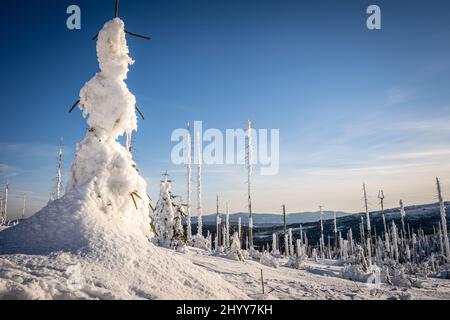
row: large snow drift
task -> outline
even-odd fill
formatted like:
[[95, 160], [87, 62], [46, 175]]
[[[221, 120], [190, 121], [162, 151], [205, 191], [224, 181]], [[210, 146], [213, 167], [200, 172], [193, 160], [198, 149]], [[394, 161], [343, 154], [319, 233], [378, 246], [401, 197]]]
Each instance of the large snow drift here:
[[0, 298], [50, 299], [83, 298], [118, 299], [123, 298], [170, 299], [214, 298], [218, 299], [247, 298], [243, 293], [218, 276], [193, 265], [188, 259], [184, 259], [171, 251], [159, 248], [150, 243], [151, 232], [148, 215], [148, 201], [145, 182], [140, 176], [129, 152], [116, 141], [119, 136], [137, 129], [135, 110], [135, 98], [129, 91], [124, 81], [132, 60], [128, 55], [123, 22], [116, 18], [105, 24], [98, 37], [97, 52], [101, 71], [83, 87], [80, 93], [80, 107], [87, 118], [89, 129], [84, 140], [77, 147], [77, 154], [69, 173], [69, 180], [65, 196], [47, 206], [31, 218], [0, 233]]

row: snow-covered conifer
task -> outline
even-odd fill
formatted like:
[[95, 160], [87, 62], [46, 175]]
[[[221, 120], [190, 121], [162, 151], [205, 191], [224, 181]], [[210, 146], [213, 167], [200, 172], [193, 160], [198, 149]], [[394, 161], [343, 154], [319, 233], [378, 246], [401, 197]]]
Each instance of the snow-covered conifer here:
[[133, 225], [144, 233], [147, 237], [151, 237], [151, 233], [149, 217], [149, 201], [147, 197], [147, 185], [145, 181], [140, 175], [130, 153], [116, 140], [125, 133], [137, 130], [136, 105], [136, 100], [127, 87], [125, 81], [129, 68], [133, 61], [130, 57], [125, 35], [124, 23], [121, 19], [116, 18], [107, 22], [99, 33], [96, 46], [100, 70], [95, 76], [84, 85], [80, 92], [80, 98], [78, 106], [86, 117], [89, 128], [83, 141], [77, 145], [76, 155], [68, 174], [68, 181], [65, 194], [77, 192], [91, 192], [89, 197], [94, 198], [98, 211], [103, 212], [111, 219], [118, 217], [129, 226]]
[[241, 250], [241, 245], [239, 237], [236, 231], [233, 235], [232, 239], [231, 244], [227, 252], [226, 256], [230, 259], [241, 261], [245, 261], [244, 256]]
[[159, 199], [156, 205], [155, 217], [155, 221], [154, 221], [157, 239], [159, 244], [163, 246], [169, 247], [174, 236], [174, 222], [175, 215], [171, 197], [170, 190], [171, 186], [166, 174], [165, 174], [164, 179], [161, 183], [161, 186]]

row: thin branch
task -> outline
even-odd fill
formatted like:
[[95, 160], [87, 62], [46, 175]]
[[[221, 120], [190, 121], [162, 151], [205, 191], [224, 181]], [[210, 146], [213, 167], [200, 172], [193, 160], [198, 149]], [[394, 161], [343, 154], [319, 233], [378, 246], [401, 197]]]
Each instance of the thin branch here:
[[150, 37], [144, 36], [125, 30], [125, 34], [126, 33], [132, 36], [133, 36], [147, 40], [150, 40]]
[[136, 111], [137, 111], [142, 118], [142, 120], [146, 120], [145, 119], [144, 115], [138, 107], [139, 106], [135, 106]]
[[70, 108], [69, 113], [71, 113], [80, 102], [80, 100], [77, 100], [74, 105]]
[[134, 193], [130, 193], [130, 195], [132, 199], [135, 206], [136, 210], [138, 210], [138, 207], [136, 201], [134, 197]]

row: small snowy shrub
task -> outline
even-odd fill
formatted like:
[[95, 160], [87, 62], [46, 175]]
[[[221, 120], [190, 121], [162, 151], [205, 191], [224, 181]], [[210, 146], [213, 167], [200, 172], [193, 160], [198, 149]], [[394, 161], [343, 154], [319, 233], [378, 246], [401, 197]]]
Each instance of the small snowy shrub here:
[[197, 234], [198, 235], [193, 236], [191, 240], [192, 244], [193, 247], [201, 249], [208, 251], [211, 251], [210, 244], [209, 240], [201, 235]]
[[271, 255], [266, 251], [262, 254], [261, 253], [260, 262], [262, 264], [270, 267], [277, 268], [279, 267], [279, 263], [277, 259]]
[[360, 282], [367, 282], [371, 276], [373, 279], [380, 278], [381, 273], [381, 269], [378, 266], [374, 265], [368, 267], [367, 272], [364, 267], [358, 264], [353, 264], [355, 265], [345, 265], [341, 273], [342, 278], [349, 280]]
[[178, 244], [175, 248], [177, 252], [187, 254], [189, 253], [189, 250], [187, 246], [183, 244]]
[[297, 269], [304, 269], [306, 266], [306, 256], [302, 255], [303, 256], [294, 256], [290, 257], [289, 261], [284, 265], [287, 267]]
[[241, 246], [239, 238], [238, 233], [234, 233], [233, 236], [231, 245], [228, 249], [226, 253], [226, 257], [233, 260], [240, 261], [244, 262], [246, 257], [245, 256], [243, 250], [241, 250]]
[[438, 276], [443, 279], [450, 279], [450, 264], [448, 263], [441, 266], [440, 267], [439, 273]]
[[248, 251], [249, 256], [253, 259], [253, 260], [258, 261], [261, 259], [262, 253], [252, 248], [251, 247]]

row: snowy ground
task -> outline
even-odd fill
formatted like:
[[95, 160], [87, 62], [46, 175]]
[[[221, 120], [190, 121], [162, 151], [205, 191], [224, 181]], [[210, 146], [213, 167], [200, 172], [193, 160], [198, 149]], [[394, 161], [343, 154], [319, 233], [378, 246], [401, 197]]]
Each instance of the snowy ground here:
[[[212, 256], [202, 250], [190, 248], [188, 254], [176, 253], [172, 250], [157, 248], [150, 244], [149, 254], [128, 261], [118, 260], [110, 260], [110, 265], [105, 264], [103, 258], [95, 257], [82, 257], [69, 253], [56, 253], [48, 255], [0, 255], [0, 299], [187, 299], [283, 299], [322, 299], [345, 300], [376, 299], [450, 299], [450, 280], [428, 278], [422, 282], [422, 288], [413, 288], [407, 289], [384, 285], [375, 290], [367, 287], [364, 283], [358, 283], [340, 278], [341, 266], [334, 265], [332, 261], [324, 261], [320, 263], [309, 261], [303, 271], [284, 267], [271, 268], [254, 261], [239, 262], [222, 257]], [[263, 268], [266, 294], [262, 295], [260, 275]]]
[[[354, 282], [340, 278], [341, 266], [332, 265], [332, 261], [325, 261], [321, 263], [307, 262], [305, 270], [298, 270], [284, 267], [274, 268], [265, 266], [255, 261], [240, 262], [220, 257], [209, 256], [200, 250], [190, 249], [190, 253], [187, 257], [196, 265], [220, 276], [247, 295], [250, 299], [322, 299], [345, 300], [374, 299], [450, 299], [450, 280], [435, 279], [429, 278], [422, 282], [422, 288], [412, 288], [408, 289], [382, 285], [377, 290], [367, 287], [365, 283]], [[262, 297], [260, 273], [262, 268], [266, 285], [266, 292], [271, 292]]]

